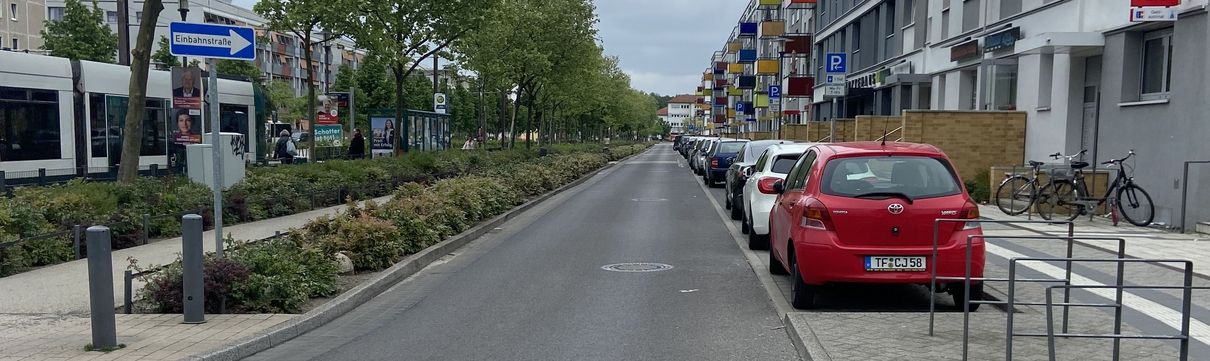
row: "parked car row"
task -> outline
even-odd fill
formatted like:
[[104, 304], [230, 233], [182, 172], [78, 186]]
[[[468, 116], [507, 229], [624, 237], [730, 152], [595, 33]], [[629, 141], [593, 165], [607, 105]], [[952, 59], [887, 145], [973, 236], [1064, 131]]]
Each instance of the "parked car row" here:
[[[900, 283], [929, 285], [932, 269], [936, 268], [938, 290], [948, 292], [957, 306], [964, 303], [964, 277], [968, 242], [971, 249], [970, 300], [981, 301], [984, 258], [984, 240], [973, 236], [981, 235], [978, 207], [964, 187], [952, 162], [940, 149], [927, 144], [863, 142], [815, 144], [781, 140], [752, 141], [714, 137], [683, 136], [676, 139], [674, 146], [709, 187], [723, 181], [726, 208], [730, 210], [731, 219], [741, 222], [741, 232], [747, 235], [749, 249], [769, 249], [769, 272], [792, 277], [792, 305], [799, 309], [814, 308], [816, 295], [822, 286], [840, 283]], [[979, 303], [970, 303], [970, 310], [978, 309]], [[937, 257], [932, 258], [935, 236]]]

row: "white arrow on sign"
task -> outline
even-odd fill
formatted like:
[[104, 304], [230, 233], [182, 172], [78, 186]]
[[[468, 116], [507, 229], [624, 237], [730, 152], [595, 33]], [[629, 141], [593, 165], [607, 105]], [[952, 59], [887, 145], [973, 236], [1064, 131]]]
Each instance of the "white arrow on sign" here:
[[230, 54], [233, 55], [243, 50], [252, 44], [251, 42], [235, 32], [234, 30], [229, 30], [229, 36], [201, 34], [193, 34], [177, 33], [173, 43], [184, 45], [205, 47], [230, 48]]

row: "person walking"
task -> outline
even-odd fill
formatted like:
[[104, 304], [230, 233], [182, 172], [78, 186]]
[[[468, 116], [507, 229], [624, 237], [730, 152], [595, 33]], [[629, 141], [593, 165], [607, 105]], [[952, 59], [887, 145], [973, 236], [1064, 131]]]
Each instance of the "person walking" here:
[[468, 138], [462, 147], [462, 150], [474, 150], [476, 145], [475, 142], [474, 138]]
[[275, 157], [278, 158], [281, 164], [292, 164], [297, 151], [290, 132], [284, 129], [279, 133], [279, 137], [275, 145]]
[[365, 140], [363, 135], [359, 129], [355, 129], [352, 138], [350, 142], [350, 147], [348, 153], [348, 157], [351, 159], [359, 159], [364, 157], [365, 153]]

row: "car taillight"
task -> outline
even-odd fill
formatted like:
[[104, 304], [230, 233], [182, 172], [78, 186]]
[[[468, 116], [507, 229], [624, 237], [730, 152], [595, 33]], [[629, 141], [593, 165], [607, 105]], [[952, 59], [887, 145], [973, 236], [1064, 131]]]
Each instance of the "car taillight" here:
[[712, 158], [710, 164], [712, 168], [716, 168], [719, 167], [719, 160], [716, 158]]
[[764, 194], [774, 194], [776, 193], [773, 186], [779, 179], [775, 177], [761, 177], [757, 182], [758, 191]]
[[[964, 206], [959, 215], [961, 219], [969, 219], [976, 220], [980, 218], [979, 209], [975, 203], [968, 201]], [[968, 230], [975, 229], [980, 227], [980, 222], [975, 222], [963, 222], [961, 230]]]
[[804, 227], [825, 230], [834, 229], [828, 210], [822, 203], [817, 200], [811, 200], [804, 211], [803, 216], [801, 220], [800, 225]]

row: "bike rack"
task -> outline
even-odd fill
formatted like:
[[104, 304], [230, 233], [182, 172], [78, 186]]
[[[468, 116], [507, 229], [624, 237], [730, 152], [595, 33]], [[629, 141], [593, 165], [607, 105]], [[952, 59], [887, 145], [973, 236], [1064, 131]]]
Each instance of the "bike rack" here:
[[[1012, 349], [1012, 340], [1013, 336], [1028, 337], [1046, 337], [1049, 357], [1051, 361], [1056, 360], [1055, 337], [1072, 338], [1113, 339], [1112, 360], [1120, 360], [1120, 344], [1122, 339], [1176, 340], [1180, 343], [1178, 360], [1187, 361], [1189, 356], [1189, 336], [1192, 290], [1208, 290], [1210, 287], [1192, 287], [1192, 261], [1172, 259], [1082, 259], [1060, 258], [1014, 258], [1010, 263], [1010, 273], [1021, 262], [1052, 262], [1056, 261], [1102, 263], [1117, 263], [1118, 275], [1114, 285], [1058, 285], [1046, 287], [1046, 333], [1016, 333], [1012, 331], [1010, 314], [1006, 354], [1007, 359], [1011, 361]], [[1125, 289], [1171, 289], [1182, 290], [1181, 326], [1178, 335], [1151, 335], [1141, 334], [1127, 335], [1121, 333], [1122, 296]], [[1115, 321], [1113, 334], [1095, 334], [1069, 333], [1065, 330], [1061, 333], [1056, 333], [1053, 326], [1053, 290], [1060, 288], [1068, 291], [1072, 289], [1114, 289], [1116, 293], [1114, 303], [1086, 304], [1072, 304], [1065, 302], [1059, 305], [1082, 307], [1111, 307], [1115, 309]], [[1169, 285], [1123, 285], [1123, 266], [1127, 263], [1178, 263], [1183, 264], [1183, 282], [1181, 286]]]
[[[1073, 253], [1074, 222], [1063, 220], [1047, 221], [1043, 220], [1039, 221], [1029, 220], [1024, 221], [1012, 220], [984, 220], [956, 219], [950, 218], [948, 219], [936, 219], [933, 226], [932, 247], [930, 261], [934, 267], [930, 267], [929, 301], [929, 336], [934, 336], [936, 306], [934, 300], [936, 294], [937, 274], [937, 263], [939, 228], [942, 223], [973, 222], [992, 224], [1044, 224], [1067, 225], [1067, 237], [1057, 237], [1053, 239], [1073, 240], [1068, 242], [1066, 256], [1071, 257]], [[970, 249], [972, 241], [968, 237], [965, 261], [966, 272], [963, 278], [965, 285], [966, 303], [969, 303], [970, 268], [972, 255]], [[1014, 239], [1039, 239], [1044, 237], [1003, 236], [995, 238]], [[969, 317], [969, 304], [963, 304], [965, 314]], [[1067, 264], [1067, 279], [1070, 280], [1070, 264]], [[1065, 300], [1069, 300], [1069, 295], [1065, 295]]]

